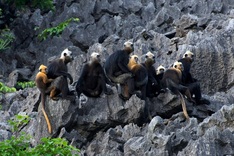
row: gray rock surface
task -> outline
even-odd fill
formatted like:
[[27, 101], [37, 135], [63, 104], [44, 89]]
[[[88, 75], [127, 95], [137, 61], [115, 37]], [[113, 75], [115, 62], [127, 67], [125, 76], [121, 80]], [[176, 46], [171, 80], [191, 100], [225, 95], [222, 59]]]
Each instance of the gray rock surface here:
[[[192, 51], [195, 55], [195, 60], [192, 65], [191, 72], [195, 78], [199, 80], [202, 91], [202, 96], [210, 101], [210, 104], [195, 105], [186, 101], [187, 109], [191, 120], [186, 120], [183, 115], [180, 101], [178, 97], [168, 92], [161, 94], [157, 97], [142, 101], [134, 95], [127, 101], [123, 101], [118, 97], [116, 89], [112, 87], [114, 95], [103, 95], [99, 98], [88, 98], [87, 102], [82, 103], [74, 96], [73, 100], [63, 99], [56, 101], [46, 98], [46, 110], [51, 121], [53, 132], [49, 135], [44, 117], [41, 111], [39, 91], [35, 87], [22, 90], [12, 93], [1, 94], [0, 99], [1, 108], [0, 113], [0, 141], [7, 139], [12, 135], [11, 128], [7, 121], [17, 114], [23, 112], [30, 116], [31, 120], [27, 125], [23, 126], [22, 130], [33, 136], [31, 140], [32, 145], [36, 145], [42, 137], [64, 137], [73, 145], [81, 149], [81, 155], [97, 155], [101, 156], [108, 155], [158, 155], [162, 156], [189, 155], [193, 156], [210, 155], [234, 155], [233, 141], [234, 96], [234, 66], [233, 62], [234, 52], [234, 0], [187, 0], [181, 1], [167, 0], [136, 0], [124, 0], [112, 1], [108, 0], [64, 1], [55, 1], [56, 10], [45, 13], [38, 9], [34, 10], [27, 9], [16, 18], [10, 27], [13, 29], [16, 39], [11, 48], [4, 52], [0, 53], [0, 70], [1, 80], [13, 87], [18, 80], [34, 80], [40, 64], [48, 65], [49, 61], [60, 56], [61, 51], [68, 47], [73, 53], [75, 60], [67, 65], [74, 81], [78, 80], [83, 64], [87, 62], [91, 53], [95, 51], [101, 53], [102, 64], [110, 54], [121, 48], [126, 39], [134, 42], [135, 53], [143, 59], [145, 53], [150, 51], [156, 55], [155, 68], [162, 64], [167, 68], [176, 60], [180, 59], [186, 50]], [[45, 41], [40, 41], [37, 36], [45, 29], [55, 26], [71, 17], [78, 17], [81, 21], [70, 23], [60, 36], [48, 37]], [[152, 119], [148, 122], [143, 121], [143, 111], [146, 104], [149, 108]], [[72, 91], [75, 86], [69, 86]]]

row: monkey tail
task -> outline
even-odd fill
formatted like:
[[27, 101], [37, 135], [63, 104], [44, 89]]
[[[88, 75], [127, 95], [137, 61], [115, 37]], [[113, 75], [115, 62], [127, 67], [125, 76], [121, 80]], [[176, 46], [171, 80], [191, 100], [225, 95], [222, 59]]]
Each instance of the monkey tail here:
[[182, 108], [184, 115], [186, 118], [187, 119], [189, 119], [189, 115], [188, 115], [186, 106], [185, 101], [183, 95], [179, 92], [178, 92], [181, 100]]
[[43, 93], [42, 92], [41, 97], [42, 101], [41, 99], [42, 103], [42, 111], [46, 121], [48, 127], [48, 131], [51, 135], [52, 130], [51, 129], [51, 125], [48, 117], [45, 110], [45, 94]]

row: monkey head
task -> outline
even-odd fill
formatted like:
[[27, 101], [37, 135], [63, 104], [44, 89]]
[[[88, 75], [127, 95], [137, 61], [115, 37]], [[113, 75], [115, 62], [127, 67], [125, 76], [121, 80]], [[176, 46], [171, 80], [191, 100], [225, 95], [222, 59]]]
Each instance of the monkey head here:
[[166, 68], [164, 66], [160, 65], [156, 70], [156, 74], [158, 75], [164, 73]]
[[46, 75], [47, 71], [47, 66], [46, 66], [42, 64], [41, 66], [40, 64], [39, 71], [40, 72], [45, 73]]
[[192, 62], [194, 59], [194, 54], [190, 51], [186, 51], [183, 56], [183, 58], [190, 58]]
[[137, 55], [133, 55], [131, 56], [130, 57], [130, 61], [128, 62], [133, 62], [137, 64], [138, 64], [139, 58]]
[[70, 51], [66, 48], [61, 54], [60, 60], [61, 58], [64, 62], [66, 64], [72, 61], [73, 59], [72, 52]]
[[149, 53], [148, 51], [145, 55], [145, 63], [152, 65], [155, 63], [155, 55], [149, 51]]
[[180, 62], [176, 61], [175, 63], [174, 61], [173, 68], [179, 69], [181, 71], [185, 70], [184, 69], [183, 64]]
[[93, 52], [91, 55], [90, 60], [92, 62], [96, 62], [94, 61], [101, 62], [100, 54], [96, 52]]
[[129, 54], [133, 52], [134, 50], [133, 43], [129, 41], [128, 41], [124, 43], [124, 50], [128, 52]]
[[130, 57], [128, 65], [128, 67], [131, 71], [137, 64], [138, 66], [138, 61], [139, 59], [137, 55], [134, 55], [130, 56]]

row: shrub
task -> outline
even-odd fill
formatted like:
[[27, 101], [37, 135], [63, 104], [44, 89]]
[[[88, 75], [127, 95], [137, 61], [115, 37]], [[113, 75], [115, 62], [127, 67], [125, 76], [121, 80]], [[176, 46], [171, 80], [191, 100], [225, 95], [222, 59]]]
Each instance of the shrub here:
[[74, 146], [69, 145], [67, 141], [65, 139], [61, 138], [42, 138], [41, 140], [41, 144], [40, 144], [34, 148], [31, 149], [31, 154], [34, 155], [46, 155], [50, 156], [61, 155], [67, 156], [78, 155], [79, 149], [72, 147]]
[[18, 89], [32, 88], [32, 87], [36, 86], [35, 81], [31, 81], [25, 82], [27, 81], [23, 82], [17, 82], [17, 83], [15, 87]]
[[69, 18], [69, 19], [61, 23], [57, 26], [49, 28], [46, 29], [41, 32], [38, 36], [39, 39], [42, 40], [46, 40], [49, 36], [54, 37], [52, 36], [57, 36], [61, 35], [63, 31], [67, 26], [70, 22], [74, 21], [75, 22], [79, 21], [79, 18]]
[[14, 41], [14, 39], [15, 39], [13, 34], [9, 29], [5, 29], [1, 31], [0, 38], [0, 51], [3, 51], [9, 48], [10, 43]]
[[27, 153], [26, 151], [30, 146], [30, 137], [24, 133], [23, 132], [20, 136], [16, 137], [17, 136], [12, 136], [10, 139], [2, 141], [1, 143], [0, 141], [0, 150], [1, 156], [14, 156], [12, 155], [17, 156], [15, 155], [21, 156], [25, 155]]
[[25, 114], [22, 113], [20, 114], [15, 115], [13, 119], [9, 120], [8, 121], [9, 124], [12, 128], [12, 132], [16, 132], [19, 131], [19, 128], [22, 127], [22, 126], [27, 124], [30, 120], [29, 116]]
[[17, 89], [13, 87], [9, 87], [4, 84], [1, 82], [0, 83], [0, 92], [3, 93], [15, 92], [16, 90]]
[[[43, 155], [50, 156], [69, 156], [78, 155], [79, 151], [80, 150], [68, 144], [68, 141], [62, 138], [41, 138], [41, 143], [34, 147], [30, 147], [30, 142], [31, 136], [26, 134], [23, 131], [19, 136], [13, 135], [10, 139], [0, 142], [0, 155], [3, 156], [32, 156], [45, 156]], [[27, 115], [22, 113], [17, 115], [11, 120], [9, 122], [12, 127], [12, 130], [15, 131], [19, 132], [19, 128], [28, 123], [30, 119]]]

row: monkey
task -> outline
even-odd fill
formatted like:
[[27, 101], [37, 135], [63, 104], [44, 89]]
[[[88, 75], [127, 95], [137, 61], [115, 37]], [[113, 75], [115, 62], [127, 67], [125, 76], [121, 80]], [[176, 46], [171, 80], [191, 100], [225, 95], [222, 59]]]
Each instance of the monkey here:
[[150, 98], [157, 96], [157, 94], [160, 90], [159, 84], [157, 80], [156, 79], [157, 75], [156, 77], [156, 71], [154, 66], [153, 65], [155, 62], [155, 55], [153, 53], [149, 52], [148, 51], [145, 55], [145, 61], [141, 64], [147, 69], [148, 75], [148, 81], [146, 89], [146, 96]]
[[166, 69], [164, 66], [161, 65], [157, 67], [159, 68], [156, 69], [156, 75], [163, 75]]
[[189, 90], [190, 89], [185, 86], [181, 85], [182, 75], [183, 68], [183, 64], [180, 62], [176, 61], [175, 63], [174, 61], [173, 67], [170, 68], [166, 70], [161, 81], [162, 86], [164, 89], [168, 88], [172, 93], [180, 96], [183, 112], [186, 118], [189, 119], [184, 98], [182, 94], [186, 95], [186, 96], [190, 102], [196, 103], [192, 98]]
[[57, 97], [54, 96], [58, 95], [61, 91], [62, 95], [62, 98], [66, 98], [68, 94], [72, 94], [69, 91], [67, 79], [68, 77], [71, 85], [73, 83], [73, 79], [71, 75], [68, 73], [67, 64], [73, 60], [72, 52], [70, 51], [66, 48], [61, 54], [61, 57], [50, 62], [50, 63], [48, 66], [48, 70], [47, 77], [50, 78], [54, 79], [53, 83], [50, 84], [51, 91], [50, 92], [50, 96], [53, 100], [57, 100]]
[[108, 90], [106, 86], [106, 79], [104, 71], [102, 65], [99, 63], [101, 62], [100, 55], [99, 53], [93, 52], [90, 57], [90, 61], [87, 63], [86, 63], [82, 69], [82, 71], [76, 86], [76, 91], [79, 98], [81, 93], [89, 97], [99, 97], [102, 92], [104, 91], [104, 93], [108, 95], [112, 94], [112, 90]]
[[163, 75], [166, 69], [163, 65], [161, 65], [157, 67], [156, 72], [156, 80], [158, 83], [156, 91], [156, 95], [160, 95], [158, 94], [163, 93], [166, 91], [164, 90], [163, 89], [161, 85], [161, 81], [163, 77]]
[[[128, 67], [130, 70], [134, 75], [133, 77], [128, 79], [127, 82], [128, 90], [130, 95], [136, 94], [137, 96], [143, 100], [147, 99], [146, 98], [146, 87], [148, 80], [148, 73], [145, 67], [139, 63], [138, 64], [139, 57], [136, 55], [132, 55], [130, 58], [128, 65]], [[135, 91], [140, 90], [140, 93], [139, 93]]]
[[124, 43], [124, 48], [113, 53], [107, 58], [105, 63], [104, 66], [104, 70], [106, 74], [107, 78], [109, 78], [111, 81], [112, 82], [116, 84], [123, 84], [128, 78], [132, 77], [132, 74], [127, 65], [128, 65], [129, 61], [129, 56], [134, 50], [133, 43], [129, 41], [128, 41]]
[[146, 89], [148, 81], [148, 72], [146, 68], [141, 64], [137, 61], [139, 61], [139, 57], [136, 55], [132, 55], [130, 58], [128, 65], [128, 67], [133, 74], [134, 76], [128, 79], [127, 80], [127, 91], [129, 92], [130, 96], [134, 94], [142, 100], [146, 101], [145, 102], [143, 117], [143, 120], [146, 122], [148, 122], [148, 119], [152, 119], [152, 117], [151, 117], [148, 105], [149, 105], [147, 100], [146, 97]]
[[48, 128], [48, 132], [50, 133], [52, 132], [51, 127], [51, 125], [48, 117], [45, 111], [45, 97], [47, 90], [47, 84], [53, 81], [53, 79], [48, 79], [47, 74], [46, 76], [47, 72], [47, 67], [44, 65], [40, 65], [39, 70], [39, 71], [36, 76], [35, 81], [36, 85], [39, 90], [41, 94], [41, 98], [42, 110], [44, 117], [45, 117]]
[[184, 67], [184, 70], [182, 72], [182, 84], [188, 87], [191, 93], [191, 95], [194, 95], [195, 97], [196, 104], [200, 104], [205, 103], [203, 104], [207, 104], [211, 103], [207, 100], [203, 98], [202, 98], [200, 85], [197, 79], [193, 78], [191, 73], [190, 72], [191, 64], [193, 63], [194, 59], [194, 55], [191, 51], [187, 51], [183, 54], [183, 58], [177, 61], [182, 63]]
[[190, 72], [191, 65], [194, 60], [194, 54], [190, 51], [186, 51], [184, 55], [183, 54], [183, 58], [178, 60], [178, 62], [181, 62], [183, 64], [184, 68], [183, 72], [182, 73], [182, 82], [186, 84], [196, 82], [197, 80], [193, 78], [192, 77], [191, 73]]

